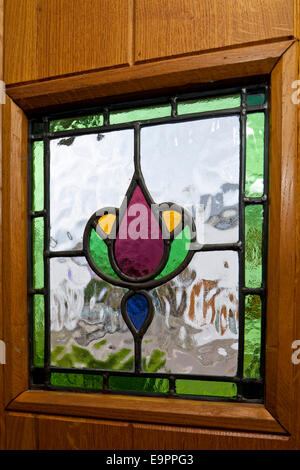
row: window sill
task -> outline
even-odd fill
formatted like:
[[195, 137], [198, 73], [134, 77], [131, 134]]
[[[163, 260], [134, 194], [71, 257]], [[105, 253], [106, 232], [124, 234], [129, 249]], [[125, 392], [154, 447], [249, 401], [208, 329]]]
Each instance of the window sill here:
[[72, 416], [82, 416], [96, 418], [175, 425], [237, 430], [282, 434], [286, 434], [285, 430], [268, 411], [263, 405], [255, 404], [215, 402], [205, 402], [189, 400], [145, 397], [132, 397], [116, 395], [90, 394], [66, 392], [55, 392], [28, 390], [16, 397], [8, 406], [8, 410]]

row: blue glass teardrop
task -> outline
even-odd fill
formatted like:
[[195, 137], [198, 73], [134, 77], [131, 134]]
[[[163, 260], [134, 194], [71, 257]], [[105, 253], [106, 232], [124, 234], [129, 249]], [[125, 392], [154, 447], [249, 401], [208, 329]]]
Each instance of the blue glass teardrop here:
[[146, 297], [142, 294], [133, 294], [127, 301], [126, 307], [128, 316], [136, 329], [136, 330], [140, 330], [144, 322], [147, 317], [149, 309], [148, 305], [148, 301]]

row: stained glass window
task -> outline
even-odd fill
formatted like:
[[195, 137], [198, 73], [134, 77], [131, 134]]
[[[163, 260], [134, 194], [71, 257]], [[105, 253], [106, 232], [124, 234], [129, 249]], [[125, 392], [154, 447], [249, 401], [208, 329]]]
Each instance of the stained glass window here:
[[264, 376], [264, 336], [265, 315], [268, 187], [267, 160], [268, 138], [268, 84], [243, 88], [196, 93], [105, 106], [73, 113], [51, 115], [30, 120], [29, 205], [28, 243], [29, 253], [28, 297], [29, 301], [31, 358], [30, 373], [32, 388], [59, 389], [96, 392], [133, 394], [220, 400], [261, 402], [263, 398]]

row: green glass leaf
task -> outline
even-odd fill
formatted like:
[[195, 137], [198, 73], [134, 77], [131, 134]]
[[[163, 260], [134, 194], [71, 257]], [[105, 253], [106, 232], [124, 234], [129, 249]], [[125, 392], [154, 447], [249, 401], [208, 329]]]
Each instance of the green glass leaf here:
[[163, 117], [167, 117], [171, 116], [171, 106], [167, 104], [165, 105], [155, 106], [139, 108], [129, 110], [119, 111], [114, 111], [110, 113], [110, 124], [116, 124], [153, 119]]
[[107, 343], [107, 340], [102, 340], [98, 342], [93, 345], [93, 349], [94, 347], [97, 351], [98, 350]]
[[168, 261], [166, 265], [162, 271], [155, 279], [160, 279], [166, 276], [176, 269], [185, 259], [189, 251], [191, 240], [191, 232], [189, 226], [186, 226], [177, 236], [173, 241], [171, 245], [170, 253]]
[[178, 115], [197, 113], [227, 109], [235, 108], [239, 107], [241, 103], [241, 99], [239, 94], [221, 97], [205, 98], [197, 100], [193, 100], [178, 102]]
[[169, 382], [167, 379], [153, 378], [135, 377], [131, 377], [111, 376], [109, 379], [109, 389], [112, 390], [139, 392], [164, 393], [169, 393]]
[[262, 277], [262, 231], [263, 227], [262, 223], [263, 219], [263, 209], [262, 205], [252, 205], [246, 207], [245, 212], [245, 281], [246, 287], [253, 288], [257, 288], [261, 287]]
[[90, 253], [94, 261], [97, 266], [103, 273], [116, 279], [120, 279], [119, 278], [111, 267], [108, 254], [108, 248], [106, 244], [98, 235], [94, 229], [92, 229], [90, 237], [90, 241], [89, 245], [90, 249]]
[[204, 381], [196, 380], [177, 379], [175, 383], [176, 389], [176, 393], [186, 395], [191, 395], [206, 396], [217, 397], [232, 398], [236, 397], [237, 393], [237, 388], [236, 384], [227, 382]]
[[96, 114], [92, 115], [74, 118], [68, 118], [50, 121], [49, 124], [49, 128], [50, 132], [58, 132], [67, 130], [87, 128], [99, 127], [103, 125], [104, 122], [102, 114]]
[[78, 374], [66, 373], [51, 373], [51, 377], [50, 381], [51, 385], [56, 386], [72, 388], [76, 388], [95, 389], [99, 390], [102, 389], [103, 383], [103, 379], [101, 375]]
[[265, 103], [265, 94], [263, 93], [255, 93], [253, 94], [248, 94], [247, 97], [247, 106], [256, 106], [261, 105]]
[[33, 288], [40, 289], [44, 287], [44, 262], [43, 258], [44, 244], [44, 219], [41, 217], [33, 219], [32, 226], [32, 243], [33, 251], [32, 249], [33, 272]]
[[40, 211], [44, 209], [44, 146], [43, 141], [37, 141], [33, 143], [32, 152], [32, 211]]
[[147, 358], [143, 358], [142, 362], [143, 368], [145, 372], [153, 373], [158, 372], [161, 368], [165, 366], [166, 362], [165, 356], [166, 356], [165, 352], [156, 349], [154, 350], [153, 350], [149, 359], [147, 363]]
[[263, 194], [264, 160], [264, 144], [265, 122], [265, 118], [264, 113], [255, 113], [253, 114], [248, 114], [247, 119], [247, 130], [246, 153], [246, 174], [245, 195], [248, 197], [258, 197]]
[[44, 318], [44, 295], [34, 295], [33, 300], [33, 365], [43, 367], [44, 365], [44, 325], [45, 327]]
[[100, 360], [92, 358], [86, 362], [86, 366], [91, 369], [112, 370], [133, 370], [133, 357], [129, 356], [133, 350], [126, 348], [121, 348], [118, 352], [110, 353], [105, 360]]
[[248, 378], [256, 378], [260, 377], [260, 367], [261, 345], [261, 317], [262, 309], [260, 296], [254, 295], [247, 295], [245, 298], [245, 316], [244, 351], [244, 376]]
[[59, 345], [58, 344], [51, 352], [51, 364], [55, 364], [59, 356], [61, 356], [64, 350], [65, 350], [65, 346]]
[[[51, 364], [60, 367], [85, 367], [90, 369], [109, 370], [121, 370], [132, 371], [134, 368], [134, 357], [130, 355], [133, 350], [126, 348], [122, 348], [118, 351], [111, 353], [103, 360], [98, 359], [87, 349], [72, 344], [70, 352], [65, 351], [66, 348], [61, 346], [56, 346], [51, 353]], [[97, 350], [105, 344], [107, 340], [103, 340], [95, 344], [95, 349]]]

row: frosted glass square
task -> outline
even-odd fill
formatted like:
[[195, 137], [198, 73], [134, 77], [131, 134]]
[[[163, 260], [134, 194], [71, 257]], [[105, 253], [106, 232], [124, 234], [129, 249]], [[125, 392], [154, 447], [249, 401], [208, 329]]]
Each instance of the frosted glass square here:
[[134, 364], [134, 355], [133, 339], [120, 313], [120, 305], [125, 289], [113, 286], [107, 283], [94, 274], [83, 257], [73, 258], [52, 258], [50, 262], [50, 300], [51, 322], [51, 364], [59, 367], [76, 368], [90, 368], [108, 370], [121, 370], [132, 371]]
[[237, 252], [229, 251], [218, 251], [214, 252], [204, 252], [195, 254], [190, 264], [182, 273], [166, 284], [150, 292], [155, 306], [155, 316], [142, 342], [143, 365], [144, 371], [148, 373], [155, 372], [190, 374], [235, 376], [237, 369], [238, 339], [238, 311], [239, 307], [238, 284], [238, 277], [239, 273]]
[[50, 166], [50, 205], [51, 227], [50, 250], [64, 250], [81, 249], [84, 229], [88, 220], [95, 211], [106, 206], [114, 206], [119, 207], [125, 195], [134, 171], [133, 154], [134, 139], [132, 130], [126, 130], [107, 133], [78, 136], [52, 140], [50, 149], [51, 153]]
[[181, 205], [188, 210], [196, 219], [198, 241], [204, 243], [228, 243], [238, 241], [239, 231], [238, 225], [239, 179], [240, 126], [238, 117], [215, 118], [189, 122], [168, 124], [143, 128], [141, 132], [141, 165], [146, 184], [155, 202], [159, 203], [173, 201]]

